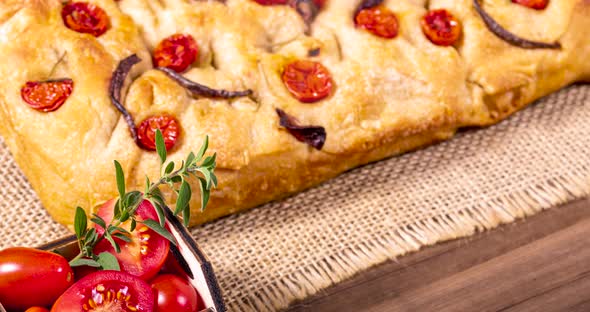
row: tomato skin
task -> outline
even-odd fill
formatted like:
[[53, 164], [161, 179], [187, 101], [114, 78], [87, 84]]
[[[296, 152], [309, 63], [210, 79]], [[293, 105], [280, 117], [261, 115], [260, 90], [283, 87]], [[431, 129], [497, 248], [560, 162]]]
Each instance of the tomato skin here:
[[173, 148], [180, 134], [180, 123], [176, 118], [170, 115], [165, 114], [163, 115], [157, 115], [151, 116], [142, 121], [137, 128], [138, 138], [140, 147], [147, 150], [152, 151], [156, 151], [155, 137], [156, 129], [159, 129], [162, 133], [165, 145], [167, 151]]
[[26, 310], [25, 312], [48, 312], [50, 311], [43, 307], [41, 307], [35, 306], [37, 307], [32, 307]]
[[[101, 241], [93, 250], [97, 255], [104, 251], [109, 252], [115, 256], [120, 264], [121, 270], [132, 275], [137, 276], [144, 280], [148, 280], [152, 278], [156, 275], [163, 265], [169, 252], [169, 241], [150, 229], [138, 222], [136, 229], [132, 232], [130, 237], [133, 241], [130, 244], [116, 238], [113, 239], [120, 245], [121, 252], [117, 253], [106, 239]], [[158, 216], [155, 209], [149, 201], [145, 200], [138, 206], [136, 212], [138, 221], [149, 219], [158, 220]], [[115, 201], [114, 199], [107, 202], [99, 208], [98, 215], [104, 219], [108, 225], [113, 217]], [[96, 224], [97, 235], [103, 235], [104, 229]], [[129, 230], [130, 226], [127, 221], [119, 226]]]
[[125, 311], [150, 312], [154, 311], [154, 295], [149, 284], [139, 278], [124, 272], [123, 271], [99, 271], [83, 278], [77, 282], [64, 292], [57, 300], [52, 307], [51, 312], [100, 311], [121, 312]]
[[394, 12], [382, 5], [374, 7], [360, 10], [355, 17], [355, 23], [357, 27], [364, 29], [376, 36], [388, 39], [394, 38], [398, 35], [399, 29], [399, 22]]
[[434, 44], [442, 46], [448, 46], [452, 45], [458, 41], [462, 33], [462, 26], [459, 20], [448, 11], [443, 9], [429, 11], [421, 20], [421, 26], [424, 34]]
[[543, 10], [548, 6], [549, 0], [512, 0], [512, 2], [529, 8], [537, 10]]
[[297, 60], [286, 65], [282, 75], [282, 79], [289, 92], [302, 103], [313, 103], [321, 100], [329, 96], [332, 92], [333, 86], [333, 82], [331, 74], [327, 68], [320, 63], [307, 60]]
[[171, 274], [164, 274], [158, 276], [151, 282], [151, 286], [154, 291], [157, 306], [155, 311], [158, 312], [172, 311], [179, 312], [195, 312], [206, 308], [200, 304], [199, 297], [196, 290], [194, 288], [187, 280]]
[[60, 108], [67, 100], [73, 91], [74, 85], [73, 81], [67, 78], [66, 79], [42, 81], [28, 81], [21, 89], [21, 98], [33, 109], [43, 112], [51, 112]]
[[17, 248], [10, 248], [0, 251], [0, 300], [6, 309], [11, 310], [23, 310], [32, 306], [49, 306], [69, 287], [73, 284], [74, 278], [73, 272], [66, 259], [58, 254], [29, 248], [15, 247]]

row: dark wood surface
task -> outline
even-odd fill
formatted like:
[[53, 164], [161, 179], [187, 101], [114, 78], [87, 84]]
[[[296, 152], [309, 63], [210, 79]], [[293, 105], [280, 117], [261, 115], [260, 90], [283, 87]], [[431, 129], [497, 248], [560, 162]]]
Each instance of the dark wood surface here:
[[502, 226], [496, 229], [467, 238], [440, 244], [375, 267], [302, 302], [295, 303], [288, 311], [340, 312], [355, 311], [377, 312], [386, 311], [482, 311], [503, 311], [507, 312], [524, 311], [544, 312], [561, 311], [590, 311], [590, 199], [584, 199], [548, 210], [525, 220]]

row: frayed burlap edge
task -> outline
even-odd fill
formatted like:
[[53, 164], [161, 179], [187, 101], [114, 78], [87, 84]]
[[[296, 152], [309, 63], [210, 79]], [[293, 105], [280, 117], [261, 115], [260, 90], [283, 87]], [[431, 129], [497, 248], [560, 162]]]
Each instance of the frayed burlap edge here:
[[257, 291], [248, 298], [230, 303], [228, 307], [228, 311], [273, 311], [286, 308], [295, 300], [302, 300], [330, 286], [352, 277], [358, 272], [408, 253], [418, 251], [421, 247], [435, 244], [444, 241], [469, 236], [478, 231], [490, 230], [502, 224], [510, 223], [522, 218], [533, 215], [543, 210], [590, 195], [590, 176], [570, 174], [543, 182], [515, 193], [489, 200], [469, 209], [447, 214], [424, 220], [420, 220], [413, 224], [393, 230], [389, 234], [372, 241], [362, 243], [343, 251], [336, 255], [323, 259], [317, 263], [305, 267]]

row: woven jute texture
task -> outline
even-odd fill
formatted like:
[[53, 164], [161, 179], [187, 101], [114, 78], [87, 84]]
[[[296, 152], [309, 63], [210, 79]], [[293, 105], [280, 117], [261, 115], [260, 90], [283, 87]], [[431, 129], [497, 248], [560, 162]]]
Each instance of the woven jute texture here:
[[[295, 299], [301, 299], [371, 266], [440, 241], [470, 235], [479, 230], [489, 229], [564, 202], [590, 194], [590, 85], [576, 85], [549, 96], [498, 125], [486, 129], [463, 131], [451, 140], [425, 149], [356, 169], [313, 189], [282, 201], [273, 203], [193, 229], [194, 236], [214, 265], [230, 311], [274, 311], [285, 307]], [[0, 150], [0, 160], [4, 165], [0, 171], [0, 248], [16, 245], [37, 245], [67, 234], [67, 230], [51, 221], [3, 144]]]

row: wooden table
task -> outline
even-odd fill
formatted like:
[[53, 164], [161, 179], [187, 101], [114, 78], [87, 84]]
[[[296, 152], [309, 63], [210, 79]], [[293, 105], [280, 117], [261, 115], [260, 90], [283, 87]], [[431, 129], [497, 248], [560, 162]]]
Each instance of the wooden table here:
[[352, 311], [374, 312], [389, 311], [478, 311], [528, 311], [541, 312], [564, 311], [590, 311], [590, 199], [585, 199], [543, 212], [526, 220], [503, 226], [497, 229], [470, 237], [441, 244], [378, 266], [302, 302], [296, 303], [287, 311], [341, 312]]

